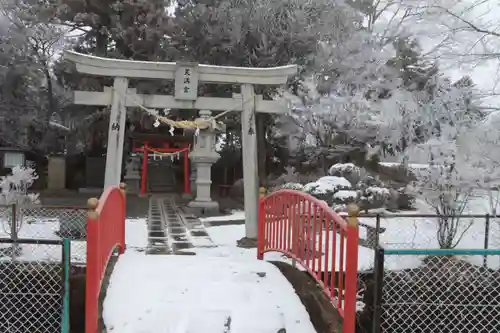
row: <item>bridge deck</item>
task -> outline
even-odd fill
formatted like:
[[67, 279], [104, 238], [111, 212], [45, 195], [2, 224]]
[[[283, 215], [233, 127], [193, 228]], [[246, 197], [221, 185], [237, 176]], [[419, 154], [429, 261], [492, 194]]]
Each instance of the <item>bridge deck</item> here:
[[172, 255], [152, 256], [130, 250], [121, 256], [113, 272], [104, 305], [104, 319], [108, 332], [133, 333], [285, 333], [311, 333], [315, 332], [307, 313], [291, 285], [275, 266], [263, 261], [235, 260], [217, 257]]

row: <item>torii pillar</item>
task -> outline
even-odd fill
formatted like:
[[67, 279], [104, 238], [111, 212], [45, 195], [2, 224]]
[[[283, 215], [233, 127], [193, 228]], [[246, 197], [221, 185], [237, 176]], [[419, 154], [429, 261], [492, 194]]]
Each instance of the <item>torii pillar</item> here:
[[[126, 107], [136, 107], [140, 105], [147, 108], [193, 109], [219, 111], [231, 110], [241, 112], [242, 132], [242, 149], [244, 172], [244, 192], [246, 237], [252, 239], [257, 238], [258, 222], [258, 173], [256, 127], [255, 120], [257, 112], [280, 114], [288, 112], [288, 104], [278, 101], [264, 100], [262, 95], [255, 95], [254, 85], [280, 86], [286, 83], [288, 78], [297, 74], [297, 65], [292, 65], [270, 68], [246, 68], [226, 66], [202, 65], [194, 63], [149, 62], [101, 58], [65, 50], [65, 58], [75, 63], [78, 72], [98, 76], [115, 77], [113, 88], [100, 92], [74, 91], [74, 104], [102, 106], [111, 105], [105, 186], [116, 185], [120, 183], [126, 113]], [[159, 79], [175, 81], [175, 95], [143, 95], [128, 87], [129, 78]], [[241, 94], [234, 94], [233, 98], [201, 97], [197, 96], [199, 82], [215, 84], [241, 84]]]

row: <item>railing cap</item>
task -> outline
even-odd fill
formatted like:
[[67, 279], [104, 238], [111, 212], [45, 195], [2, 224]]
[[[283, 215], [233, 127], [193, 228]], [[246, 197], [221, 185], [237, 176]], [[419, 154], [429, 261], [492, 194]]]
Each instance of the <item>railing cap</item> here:
[[353, 203], [349, 203], [347, 207], [348, 216], [347, 220], [349, 225], [357, 227], [358, 225], [358, 216], [360, 212], [360, 210], [359, 206]]
[[266, 196], [266, 189], [264, 187], [260, 187], [259, 190], [259, 194], [260, 198], [262, 198]]
[[94, 198], [89, 198], [87, 201], [87, 205], [88, 211], [87, 215], [89, 219], [97, 219], [99, 216], [98, 212], [96, 210], [99, 204], [99, 200], [97, 198], [93, 197]]

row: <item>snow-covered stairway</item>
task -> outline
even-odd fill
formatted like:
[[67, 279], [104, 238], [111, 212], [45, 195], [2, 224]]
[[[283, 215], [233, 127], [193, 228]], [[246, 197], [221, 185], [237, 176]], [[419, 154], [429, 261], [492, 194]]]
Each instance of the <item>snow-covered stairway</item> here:
[[147, 254], [168, 254], [170, 251], [167, 232], [164, 220], [161, 202], [162, 198], [152, 197], [149, 199], [148, 222], [147, 220], [148, 230], [148, 245]]
[[167, 197], [158, 197], [152, 196], [149, 202], [148, 229], [148, 240], [149, 244], [147, 254], [193, 254], [188, 250], [194, 247], [215, 247], [203, 225], [194, 217], [186, 215], [182, 211], [177, 205], [175, 197], [171, 196]]

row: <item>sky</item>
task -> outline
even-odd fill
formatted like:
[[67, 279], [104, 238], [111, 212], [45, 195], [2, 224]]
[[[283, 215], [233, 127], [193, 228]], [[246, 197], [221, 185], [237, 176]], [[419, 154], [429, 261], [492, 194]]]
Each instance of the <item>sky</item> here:
[[[500, 0], [401, 0], [397, 5], [389, 6], [389, 10], [384, 13], [378, 23], [378, 29], [382, 31], [388, 27], [399, 32], [415, 35], [424, 53], [432, 60], [437, 60], [442, 71], [453, 80], [457, 80], [466, 75], [471, 77], [479, 91], [484, 94], [483, 106], [500, 107], [500, 37], [494, 37], [475, 32], [468, 28], [465, 23], [455, 19], [450, 15], [442, 15], [443, 8], [454, 14], [458, 15], [480, 28], [500, 33]], [[419, 10], [413, 10], [406, 24], [398, 25], [399, 21], [393, 17], [400, 18], [402, 10], [401, 2]], [[473, 54], [492, 53], [499, 50], [499, 56], [491, 60], [482, 58], [480, 62], [477, 56], [469, 56]], [[391, 0], [382, 0], [380, 8], [391, 2], [396, 2]], [[430, 10], [428, 6], [439, 6], [439, 9]], [[421, 15], [425, 9], [427, 15]]]

